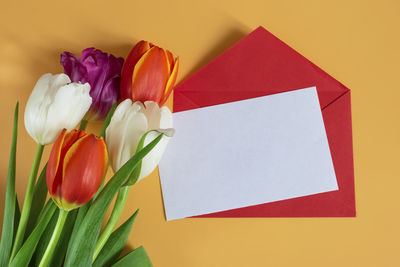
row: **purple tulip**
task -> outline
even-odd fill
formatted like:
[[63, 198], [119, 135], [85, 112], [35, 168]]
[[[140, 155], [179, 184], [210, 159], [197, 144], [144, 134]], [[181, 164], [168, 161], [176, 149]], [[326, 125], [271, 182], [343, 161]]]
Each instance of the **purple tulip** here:
[[111, 107], [119, 98], [119, 88], [121, 72], [124, 60], [123, 58], [117, 58], [110, 54], [105, 53], [98, 49], [92, 48], [88, 48], [84, 50], [83, 49], [81, 58], [69, 52], [65, 52], [61, 54], [61, 63], [64, 68], [64, 73], [68, 75], [73, 83], [74, 82], [89, 83], [91, 87], [90, 91], [90, 95], [92, 98], [92, 104], [88, 112], [84, 118], [91, 121], [104, 120]]

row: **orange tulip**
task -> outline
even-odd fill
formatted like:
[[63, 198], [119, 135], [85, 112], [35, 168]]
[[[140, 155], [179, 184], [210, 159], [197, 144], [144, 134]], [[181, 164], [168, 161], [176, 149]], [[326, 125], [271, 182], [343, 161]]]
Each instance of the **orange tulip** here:
[[144, 102], [147, 101], [152, 101], [156, 102], [161, 106], [165, 103], [171, 93], [176, 80], [179, 64], [179, 59], [174, 57], [170, 51], [165, 50], [146, 41], [141, 41], [135, 45], [126, 59], [122, 71], [120, 89], [120, 95], [122, 99], [130, 98], [133, 102], [138, 101]]
[[72, 210], [82, 205], [91, 200], [99, 188], [104, 178], [108, 161], [108, 156], [106, 146], [103, 138], [99, 138], [84, 131], [74, 130], [67, 134], [65, 128], [58, 137], [53, 145], [47, 167], [47, 185], [49, 193], [57, 205], [64, 210]]

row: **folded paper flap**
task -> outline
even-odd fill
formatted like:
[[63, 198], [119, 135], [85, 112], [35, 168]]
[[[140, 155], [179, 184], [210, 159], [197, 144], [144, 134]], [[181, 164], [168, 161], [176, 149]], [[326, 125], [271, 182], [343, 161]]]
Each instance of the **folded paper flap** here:
[[351, 92], [348, 91], [322, 110], [323, 120], [330, 123], [325, 123], [325, 127], [327, 134], [329, 144], [336, 175], [338, 178], [339, 193], [341, 197], [337, 198], [332, 194], [328, 196], [342, 201], [341, 206], [347, 207], [354, 217], [355, 215], [355, 197], [354, 174], [353, 147], [351, 115]]
[[[321, 107], [324, 107], [348, 90], [345, 86], [330, 76], [325, 72], [263, 28], [260, 27], [228, 49], [196, 73], [178, 85], [175, 89], [174, 97], [179, 101], [174, 101], [174, 111], [177, 112], [194, 108], [253, 98], [307, 87], [316, 86], [318, 91]], [[180, 95], [184, 95], [198, 106], [182, 104], [179, 100]]]
[[350, 94], [350, 90], [348, 88], [348, 90], [344, 92], [336, 98], [334, 99], [329, 103], [322, 107], [320, 108], [323, 110], [324, 110], [333, 104], [337, 101], [340, 100], [340, 99], [348, 94]]
[[[226, 92], [215, 92], [193, 91], [187, 91], [183, 92], [179, 91], [174, 93], [174, 101], [179, 103], [179, 109], [173, 111], [176, 112], [174, 113], [183, 111], [210, 106], [217, 105], [239, 101], [248, 99], [248, 97], [243, 97], [243, 92], [234, 92], [230, 93]], [[252, 98], [260, 97], [288, 91], [293, 91], [291, 90], [283, 90], [275, 93], [268, 93], [259, 91], [245, 92], [252, 95], [251, 99]], [[325, 106], [321, 106], [321, 110], [323, 110], [329, 106], [334, 103], [340, 98], [350, 91], [350, 90], [346, 88], [346, 91], [343, 92], [335, 98], [332, 99], [331, 102], [326, 102]], [[204, 101], [200, 98], [207, 98], [208, 100], [207, 94], [210, 93], [210, 96], [216, 99], [210, 104], [209, 100]], [[317, 88], [319, 99], [321, 99], [321, 94], [324, 95]], [[292, 89], [294, 90], [298, 88]]]
[[[185, 103], [186, 106], [190, 106], [192, 108], [188, 108], [185, 110], [191, 109], [200, 108], [200, 105], [196, 104], [196, 100], [193, 100], [186, 95], [187, 94], [182, 94], [178, 92], [175, 92], [174, 95], [174, 102], [178, 101], [179, 102]], [[183, 100], [180, 99], [182, 98]], [[175, 110], [174, 112], [176, 112]]]

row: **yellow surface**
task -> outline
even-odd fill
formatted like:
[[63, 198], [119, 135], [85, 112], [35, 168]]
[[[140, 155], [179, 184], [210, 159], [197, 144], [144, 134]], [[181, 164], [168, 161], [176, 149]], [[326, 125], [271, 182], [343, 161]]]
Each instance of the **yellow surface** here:
[[[129, 241], [131, 247], [144, 245], [156, 267], [271, 266], [400, 266], [400, 210], [399, 206], [400, 174], [399, 168], [400, 134], [400, 33], [400, 2], [396, 0], [276, 1], [239, 1], [225, 0], [217, 2], [212, 0], [194, 1], [187, 0], [117, 1], [10, 1], [2, 0], [0, 12], [0, 112], [2, 128], [0, 143], [0, 207], [3, 207], [10, 141], [12, 114], [15, 102], [20, 100], [22, 116], [26, 101], [35, 82], [42, 73], [63, 71], [59, 63], [59, 54], [65, 49], [76, 53], [91, 45], [125, 58], [133, 43], [141, 39], [147, 39], [171, 50], [181, 58], [180, 80], [192, 73], [256, 27], [262, 25], [349, 87], [352, 91], [357, 218], [259, 219], [188, 219], [166, 222], [157, 172], [133, 187], [123, 219], [137, 208], [141, 209]], [[17, 185], [20, 202], [24, 193], [35, 145], [26, 133], [21, 115], [19, 131]], [[97, 124], [89, 129], [100, 128]], [[47, 147], [44, 158], [49, 155]]]

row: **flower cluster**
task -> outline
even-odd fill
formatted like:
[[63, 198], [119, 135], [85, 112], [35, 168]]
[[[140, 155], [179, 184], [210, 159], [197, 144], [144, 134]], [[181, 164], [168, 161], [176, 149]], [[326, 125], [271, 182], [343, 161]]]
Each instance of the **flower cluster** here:
[[111, 107], [119, 99], [119, 87], [121, 71], [124, 62], [123, 58], [117, 58], [110, 54], [105, 53], [100, 50], [93, 48], [88, 48], [82, 51], [82, 55], [80, 58], [77, 56], [69, 52], [65, 52], [61, 54], [61, 63], [64, 68], [64, 72], [69, 76], [72, 82], [89, 83], [91, 87], [90, 94], [93, 102], [88, 112], [85, 117], [88, 120], [104, 120]]
[[[94, 48], [83, 49], [80, 57], [69, 52], [62, 52], [60, 62], [64, 69], [62, 74], [45, 74], [37, 81], [26, 105], [24, 117], [25, 128], [38, 145], [15, 238], [6, 240], [8, 235], [2, 235], [0, 246], [0, 266], [28, 266], [37, 246], [47, 249], [35, 255], [37, 266], [71, 266], [92, 264], [108, 266], [112, 261], [99, 263], [95, 260], [104, 260], [104, 247], [116, 225], [127, 199], [130, 186], [152, 173], [158, 164], [173, 132], [172, 114], [165, 104], [173, 89], [178, 73], [179, 61], [171, 52], [146, 41], [140, 41], [133, 48], [125, 60]], [[76, 217], [71, 211], [81, 207], [85, 210], [79, 210], [80, 222], [71, 228], [75, 233], [67, 243], [68, 249], [54, 256], [58, 241], [62, 235], [72, 235], [62, 227], [67, 220], [73, 225]], [[44, 146], [53, 143], [48, 162], [36, 182], [40, 161]], [[105, 120], [99, 136], [85, 130], [88, 122]], [[101, 233], [100, 229], [105, 213], [115, 194], [118, 194], [112, 214]], [[44, 207], [45, 196], [36, 196], [46, 184], [51, 198]], [[115, 173], [108, 183], [104, 182], [109, 160]], [[41, 234], [45, 231], [54, 231], [49, 241], [41, 239]], [[58, 219], [55, 226], [50, 227], [49, 221], [56, 212], [58, 206]], [[14, 207], [12, 195], [6, 200], [6, 207]], [[14, 221], [5, 221], [3, 232], [12, 225]], [[35, 209], [31, 209], [34, 199], [41, 199], [41, 203], [35, 203]], [[11, 155], [10, 165], [14, 163], [15, 148]], [[12, 213], [9, 219], [14, 220], [14, 213]], [[14, 130], [13, 143], [17, 137]], [[17, 110], [14, 124], [18, 118]], [[40, 241], [49, 243], [39, 245]], [[128, 220], [134, 220], [135, 214]], [[74, 129], [80, 124], [79, 129]]]

